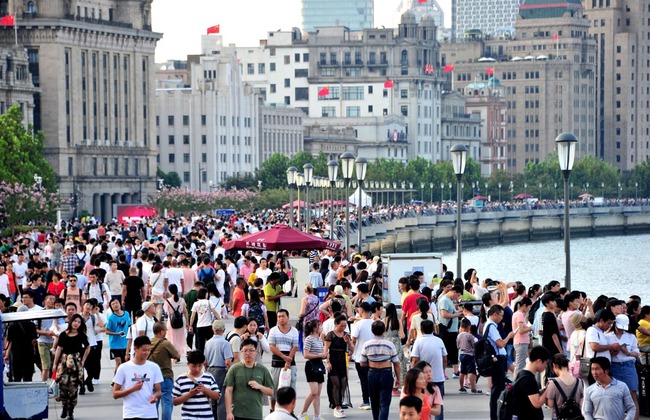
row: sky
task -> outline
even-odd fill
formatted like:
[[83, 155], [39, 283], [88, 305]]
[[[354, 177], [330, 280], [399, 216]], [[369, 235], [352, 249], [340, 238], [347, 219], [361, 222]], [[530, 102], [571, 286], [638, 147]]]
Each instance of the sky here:
[[[235, 44], [239, 47], [258, 47], [260, 39], [266, 39], [268, 31], [287, 31], [294, 27], [301, 27], [301, 0], [154, 0], [152, 6], [152, 22], [154, 31], [163, 33], [163, 38], [157, 43], [156, 62], [163, 62], [170, 59], [186, 59], [186, 55], [200, 53], [200, 36], [206, 33], [207, 28], [219, 24], [223, 38], [224, 45]], [[395, 27], [398, 21], [396, 10], [402, 0], [375, 0], [375, 27]], [[450, 22], [450, 0], [437, 0], [445, 12], [445, 21]]]

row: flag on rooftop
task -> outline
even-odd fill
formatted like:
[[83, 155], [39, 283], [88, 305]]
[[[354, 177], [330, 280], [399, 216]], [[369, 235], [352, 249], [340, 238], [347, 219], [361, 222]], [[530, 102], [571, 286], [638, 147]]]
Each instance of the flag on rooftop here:
[[418, 0], [418, 3], [427, 3], [427, 0]]
[[386, 80], [384, 83], [384, 88], [393, 88], [394, 84], [394, 81], [392, 80]]
[[443, 69], [443, 71], [447, 73], [448, 72], [453, 72], [454, 70], [454, 64], [446, 64]]
[[207, 30], [207, 34], [219, 34], [220, 32], [220, 25], [213, 25], [215, 26], [208, 27]]
[[0, 26], [14, 26], [15, 24], [15, 15], [8, 15], [1, 18], [0, 19]]
[[424, 73], [427, 74], [432, 74], [434, 73], [434, 69], [433, 64], [426, 64], [425, 66]]
[[555, 33], [552, 39], [554, 43], [555, 42], [558, 41], [559, 37], [559, 34], [557, 33]]
[[491, 68], [486, 69], [486, 74], [490, 75], [494, 75], [495, 71], [495, 70], [493, 67]]
[[329, 94], [329, 86], [326, 86], [318, 90], [318, 96], [320, 97], [324, 96], [328, 96]]

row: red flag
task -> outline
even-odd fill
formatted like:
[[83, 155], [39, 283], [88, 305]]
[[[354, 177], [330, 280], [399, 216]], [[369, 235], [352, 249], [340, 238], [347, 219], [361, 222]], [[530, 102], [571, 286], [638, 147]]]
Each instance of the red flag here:
[[448, 72], [453, 72], [454, 70], [454, 64], [448, 64], [444, 66], [443, 71], [447, 73]]
[[0, 26], [14, 26], [15, 24], [15, 15], [8, 15], [1, 18], [0, 19]]
[[490, 75], [494, 75], [495, 71], [495, 69], [493, 68], [490, 68], [486, 69], [486, 74]]
[[559, 37], [559, 35], [557, 32], [556, 35], [555, 33], [552, 39], [554, 43], [555, 42], [558, 41]]
[[386, 80], [384, 83], [384, 88], [393, 88], [394, 84], [394, 81], [392, 80]]
[[433, 66], [432, 64], [426, 64], [424, 70], [425, 74], [433, 74], [434, 71]]
[[207, 28], [207, 34], [219, 34], [220, 32], [220, 25], [216, 25]]
[[427, 0], [418, 0], [418, 3], [427, 3]]
[[329, 94], [329, 86], [325, 86], [325, 87], [319, 90], [318, 91], [318, 96], [320, 97], [324, 96], [328, 96]]

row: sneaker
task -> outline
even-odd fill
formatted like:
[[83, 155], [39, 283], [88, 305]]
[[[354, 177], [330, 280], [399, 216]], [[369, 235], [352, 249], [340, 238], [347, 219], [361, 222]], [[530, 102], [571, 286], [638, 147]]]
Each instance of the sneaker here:
[[471, 393], [477, 395], [482, 394], [482, 391], [477, 389], [473, 389], [475, 390], [471, 390]]
[[444, 378], [446, 382], [447, 380], [448, 382], [449, 378], [445, 373]]
[[371, 405], [369, 403], [365, 403], [361, 405], [360, 404], [359, 409], [364, 410], [371, 410]]
[[459, 392], [463, 393], [467, 393], [467, 389], [465, 387], [461, 387], [459, 390]]
[[345, 418], [346, 416], [342, 409], [334, 409], [333, 414], [334, 417], [339, 418]]
[[298, 416], [299, 420], [309, 420], [309, 417], [307, 413], [301, 413], [299, 417]]
[[457, 379], [459, 378], [459, 374], [461, 373], [457, 372], [454, 372], [453, 375], [453, 379]]
[[99, 380], [97, 379], [92, 379], [92, 383], [93, 385], [97, 385], [99, 384]]

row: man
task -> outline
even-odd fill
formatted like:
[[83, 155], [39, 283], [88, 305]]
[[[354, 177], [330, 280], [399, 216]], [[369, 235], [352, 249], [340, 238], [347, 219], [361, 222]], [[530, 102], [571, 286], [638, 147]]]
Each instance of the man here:
[[618, 342], [610, 343], [606, 333], [611, 327], [615, 320], [615, 316], [610, 310], [602, 309], [595, 314], [595, 324], [587, 329], [585, 337], [586, 345], [585, 352], [585, 356], [589, 358], [599, 357], [603, 357], [611, 361], [611, 356], [610, 351], [620, 351], [620, 345]]
[[25, 258], [23, 254], [19, 254], [17, 262], [13, 264], [12, 270], [13, 270], [15, 281], [18, 286], [20, 293], [22, 294], [23, 289], [27, 288], [26, 280], [27, 280], [28, 269], [28, 265], [25, 261]]
[[[278, 325], [269, 331], [268, 340], [272, 354], [271, 364], [273, 379], [273, 383], [278, 386], [280, 374], [283, 368], [291, 370], [291, 387], [295, 389], [297, 376], [297, 370], [295, 360], [295, 355], [299, 347], [299, 334], [297, 330], [289, 324], [289, 312], [285, 309], [281, 309], [278, 313]], [[271, 397], [271, 410], [275, 409], [275, 396]]]
[[507, 343], [518, 332], [518, 328], [511, 332], [504, 338], [501, 337], [497, 327], [502, 320], [504, 311], [503, 307], [497, 304], [493, 304], [488, 311], [488, 320], [485, 325], [482, 336], [486, 337], [495, 350], [497, 357], [497, 362], [495, 362], [494, 372], [492, 376], [492, 385], [490, 397], [490, 420], [497, 420], [497, 404], [499, 396], [505, 387], [505, 383], [507, 366], [507, 356], [505, 348]]
[[337, 285], [336, 284], [338, 277], [338, 272], [340, 265], [340, 260], [333, 260], [330, 265], [330, 269], [327, 274], [325, 280], [325, 284], [329, 286], [333, 285]]
[[[444, 398], [445, 369], [447, 365], [447, 350], [442, 340], [433, 334], [434, 328], [434, 322], [428, 319], [421, 322], [420, 326], [421, 336], [416, 339], [413, 345], [411, 353], [411, 367], [414, 367], [421, 359], [430, 364], [432, 369], [432, 381], [439, 389]], [[442, 411], [439, 418], [443, 418], [444, 415]]]
[[[227, 370], [231, 367], [233, 356], [232, 350], [229, 343], [224, 339], [225, 325], [222, 320], [214, 320], [212, 326], [214, 336], [206, 342], [204, 351], [207, 368], [207, 372], [212, 375], [219, 389], [223, 389]], [[224, 403], [219, 400], [211, 399], [212, 411], [216, 419], [226, 419], [226, 409]]]
[[267, 267], [267, 259], [263, 258], [259, 260], [260, 262], [260, 267], [256, 269], [255, 274], [256, 274], [256, 278], [261, 278], [265, 285], [266, 284], [269, 276], [273, 273], [271, 269]]
[[89, 392], [94, 392], [94, 387], [93, 378], [98, 379], [101, 371], [101, 349], [98, 345], [98, 335], [105, 326], [100, 316], [94, 314], [96, 304], [96, 300], [91, 298], [87, 300], [82, 307], [82, 314], [86, 328], [86, 334], [88, 339], [90, 350], [85, 365], [87, 375], [85, 383], [81, 385], [80, 394], [85, 394], [84, 385], [88, 387]]
[[137, 336], [143, 336], [145, 335], [151, 339], [153, 339], [154, 335], [153, 326], [156, 321], [154, 318], [156, 310], [155, 305], [150, 302], [145, 302], [142, 306], [142, 310], [144, 311], [144, 315], [137, 320], [136, 325]]
[[173, 284], [175, 284], [182, 295], [184, 291], [183, 286], [184, 273], [182, 269], [178, 267], [178, 263], [176, 259], [172, 259], [170, 266], [165, 272], [164, 277], [165, 275], [165, 281], [168, 285], [167, 287]]
[[371, 410], [368, 379], [369, 369], [367, 365], [360, 364], [362, 349], [365, 343], [373, 338], [373, 330], [372, 332], [373, 320], [371, 319], [372, 313], [372, 305], [364, 301], [361, 305], [361, 318], [352, 325], [352, 330], [351, 334], [354, 351], [351, 358], [355, 361], [355, 365], [360, 381], [362, 392], [362, 404], [359, 408], [363, 410]]
[[112, 299], [118, 299], [122, 302], [122, 296], [123, 284], [125, 279], [125, 275], [122, 271], [118, 270], [118, 265], [115, 261], [110, 264], [110, 271], [106, 275], [105, 283], [108, 288], [109, 293]]
[[233, 365], [228, 371], [225, 382], [225, 404], [227, 415], [226, 420], [232, 420], [236, 418], [251, 419], [259, 419], [263, 417], [263, 408], [262, 404], [264, 395], [269, 397], [273, 395], [273, 381], [269, 372], [263, 365], [256, 363], [257, 347], [257, 342], [251, 339], [247, 339], [242, 342], [241, 351], [243, 355], [243, 362]]
[[205, 356], [199, 351], [188, 351], [187, 356], [188, 372], [178, 377], [175, 382], [173, 394], [173, 398], [174, 405], [181, 405], [181, 419], [204, 419], [215, 418], [209, 402], [221, 399], [221, 393], [213, 377], [203, 371], [205, 360]]
[[224, 299], [227, 303], [232, 301], [232, 295], [236, 286], [236, 281], [238, 277], [238, 270], [234, 259], [231, 255], [227, 255], [225, 259], [227, 264], [225, 269], [227, 273], [230, 280], [230, 285], [226, 287], [226, 290], [230, 290], [230, 296], [224, 296]]
[[452, 366], [454, 379], [457, 379], [459, 375], [458, 356], [458, 349], [456, 345], [456, 339], [458, 335], [458, 324], [459, 318], [463, 316], [463, 312], [456, 309], [455, 302], [458, 302], [463, 292], [462, 286], [453, 286], [448, 292], [443, 295], [439, 301], [438, 306], [439, 310], [440, 330], [445, 332], [441, 334], [444, 343], [449, 355], [447, 360]]
[[[11, 376], [10, 380], [16, 382], [32, 382], [34, 370], [35, 356], [34, 345], [37, 338], [36, 325], [30, 321], [19, 321], [8, 324], [4, 355], [5, 364], [10, 363], [11, 367]], [[18, 312], [25, 312], [30, 311], [25, 304], [18, 308]], [[27, 296], [27, 292], [25, 292], [23, 297]]]
[[240, 276], [244, 278], [247, 283], [254, 269], [254, 266], [251, 261], [251, 257], [247, 255], [246, 255], [243, 260], [243, 265], [240, 267], [239, 272]]
[[64, 252], [63, 256], [61, 258], [61, 262], [60, 266], [61, 272], [65, 270], [69, 274], [73, 273], [75, 268], [78, 263], [78, 258], [76, 254], [72, 252], [72, 246], [66, 246]]
[[59, 297], [65, 300], [66, 308], [68, 303], [73, 303], [80, 311], [86, 299], [83, 297], [83, 293], [81, 289], [77, 285], [78, 280], [76, 275], [68, 277], [68, 286], [60, 293]]
[[134, 359], [120, 365], [113, 380], [113, 399], [123, 398], [123, 419], [159, 419], [156, 405], [162, 395], [161, 386], [163, 379], [160, 367], [153, 362], [147, 360], [151, 350], [151, 340], [145, 336], [139, 336], [134, 339]]
[[40, 307], [44, 306], [44, 299], [46, 294], [46, 290], [43, 284], [42, 280], [42, 276], [40, 273], [36, 273], [29, 276], [29, 277], [27, 290], [32, 291], [34, 298], [34, 304]]
[[274, 272], [268, 276], [266, 285], [264, 287], [264, 291], [265, 305], [267, 309], [268, 324], [270, 329], [274, 328], [277, 324], [278, 320], [278, 310], [280, 298], [285, 295], [281, 285], [279, 285], [280, 273]]
[[546, 393], [546, 388], [540, 392], [535, 375], [546, 370], [547, 363], [551, 355], [546, 348], [542, 346], [537, 346], [531, 349], [529, 357], [525, 367], [519, 374], [517, 380], [513, 386], [515, 404], [513, 408], [513, 414], [518, 416], [519, 419], [534, 420], [542, 420], [545, 418], [541, 407], [547, 402]]
[[391, 371], [391, 363], [394, 370], [396, 381], [395, 386], [399, 388], [401, 373], [400, 364], [396, 349], [393, 343], [383, 337], [385, 330], [385, 324], [381, 320], [372, 322], [371, 327], [371, 331], [374, 337], [363, 344], [359, 359], [355, 359], [357, 363], [369, 369], [368, 372], [368, 384], [373, 420], [387, 420], [389, 414], [390, 404], [392, 396], [393, 378]]
[[362, 302], [371, 304], [376, 301], [369, 293], [369, 288], [367, 283], [362, 283], [357, 285], [357, 294], [359, 295], [358, 299]]
[[10, 282], [9, 277], [6, 273], [6, 267], [2, 264], [0, 264], [0, 294], [2, 294], [9, 297], [13, 295], [10, 292]]
[[560, 334], [556, 314], [557, 309], [556, 296], [550, 293], [542, 295], [541, 303], [544, 307], [541, 321], [542, 329], [542, 345], [548, 350], [549, 354], [554, 355], [558, 353], [563, 353], [560, 338]]
[[243, 305], [246, 301], [244, 290], [247, 284], [246, 280], [242, 277], [238, 277], [236, 286], [234, 289], [233, 296], [231, 302], [232, 314], [236, 317], [242, 315], [242, 311], [241, 309]]
[[[194, 283], [194, 287], [190, 290], [185, 293], [184, 298], [186, 306], [188, 313], [190, 313], [194, 304], [197, 300], [198, 296], [198, 291], [205, 287], [204, 286], [203, 282], [198, 281]], [[189, 348], [193, 348], [194, 338], [194, 332], [197, 327], [198, 317], [196, 317], [195, 321], [191, 328], [187, 333], [186, 342]]]
[[[52, 370], [53, 353], [51, 352], [54, 341], [55, 334], [51, 328], [54, 323], [58, 323], [57, 319], [44, 319], [37, 322], [37, 332], [38, 336], [37, 343], [41, 364], [41, 380], [44, 382], [48, 380]], [[55, 296], [51, 294], [47, 294], [44, 301], [44, 309], [49, 310], [54, 309]]]
[[421, 398], [414, 396], [408, 396], [400, 399], [400, 403], [399, 420], [419, 420], [423, 401]]
[[[86, 285], [83, 290], [83, 299], [95, 298], [97, 300], [100, 311], [106, 308], [108, 303], [110, 299], [107, 286], [103, 283], [99, 282], [99, 278], [101, 274], [96, 268], [89, 273], [88, 277], [89, 281]], [[120, 292], [121, 295], [121, 289]]]
[[610, 360], [604, 357], [599, 356], [591, 359], [591, 374], [595, 381], [585, 392], [582, 410], [586, 420], [598, 420], [602, 419], [611, 420], [634, 420], [636, 415], [636, 408], [628, 387], [624, 382], [619, 381], [611, 376], [610, 372], [611, 368], [611, 364]]
[[162, 420], [171, 420], [172, 416], [173, 404], [172, 395], [174, 384], [174, 374], [172, 368], [172, 359], [176, 360], [180, 360], [180, 356], [178, 351], [170, 341], [166, 340], [167, 327], [165, 323], [161, 322], [156, 322], [153, 326], [154, 338], [151, 342], [151, 350], [148, 359], [158, 365], [162, 373], [163, 378], [161, 386], [161, 396], [156, 403], [157, 410], [160, 402], [162, 402]]
[[295, 420], [295, 416], [292, 414], [296, 404], [296, 391], [291, 387], [283, 387], [278, 389], [277, 394], [277, 402], [278, 406], [275, 411], [274, 411], [264, 418], [264, 420]]
[[234, 319], [233, 330], [229, 332], [226, 336], [226, 341], [230, 343], [231, 350], [233, 355], [233, 359], [232, 364], [240, 362], [240, 357], [241, 337], [247, 330], [248, 319], [243, 316], [239, 316]]
[[409, 286], [411, 293], [407, 296], [404, 299], [402, 307], [402, 322], [405, 323], [405, 331], [410, 330], [410, 326], [411, 318], [414, 313], [418, 311], [417, 299], [421, 298], [425, 298], [428, 300], [425, 296], [419, 293], [419, 289], [420, 283], [416, 278], [409, 278]]
[[190, 263], [190, 259], [182, 259], [180, 262], [182, 273], [183, 271], [183, 278], [182, 282], [183, 286], [182, 291], [182, 295], [184, 296], [193, 289], [194, 285], [198, 279], [196, 272], [189, 267]]

